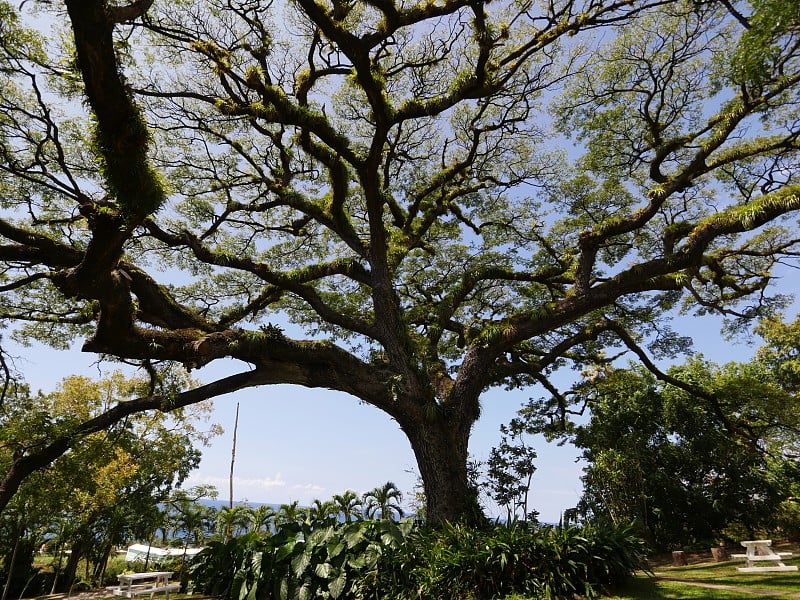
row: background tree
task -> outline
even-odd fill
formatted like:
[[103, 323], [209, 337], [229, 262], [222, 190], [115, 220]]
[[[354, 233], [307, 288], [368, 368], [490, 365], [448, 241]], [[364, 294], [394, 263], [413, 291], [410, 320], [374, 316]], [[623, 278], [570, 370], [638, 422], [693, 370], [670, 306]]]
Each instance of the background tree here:
[[[182, 576], [186, 569], [186, 551], [190, 546], [197, 547], [203, 546], [207, 540], [213, 533], [216, 522], [216, 512], [214, 508], [200, 502], [201, 499], [206, 498], [213, 500], [217, 498], [218, 492], [214, 486], [201, 485], [185, 489], [174, 490], [165, 503], [166, 507], [167, 518], [177, 532], [181, 534], [180, 542], [184, 552], [181, 558], [180, 571]], [[143, 568], [147, 571], [147, 562]]]
[[[798, 110], [800, 75], [796, 21], [771, 28], [783, 11], [777, 2], [660, 0], [517, 2], [448, 0], [443, 3], [376, 1], [350, 3], [189, 0], [179, 3], [68, 0], [35, 5], [52, 19], [41, 33], [25, 29], [11, 5], [0, 3], [0, 237], [0, 259], [4, 264], [0, 313], [22, 335], [60, 345], [83, 336], [85, 351], [142, 363], [166, 361], [197, 368], [226, 357], [243, 365], [240, 373], [171, 396], [152, 393], [124, 410], [169, 409], [250, 386], [286, 383], [347, 392], [393, 417], [409, 438], [425, 488], [430, 521], [477, 515], [467, 472], [468, 441], [483, 391], [494, 386], [544, 385], [563, 419], [571, 403], [552, 375], [560, 369], [604, 362], [603, 349], [623, 346], [642, 358], [686, 349], [665, 322], [678, 306], [747, 319], [780, 303], [765, 294], [774, 265], [796, 253]], [[12, 479], [0, 486], [0, 507], [36, 465], [55, 459], [63, 444], [15, 465]], [[576, 135], [585, 156], [573, 162], [552, 147], [556, 128]], [[765, 49], [755, 75], [735, 58], [753, 47]], [[555, 124], [545, 102], [561, 89]], [[119, 406], [102, 423], [121, 417]]]
[[251, 511], [248, 506], [241, 504], [237, 504], [232, 507], [226, 506], [221, 507], [216, 513], [217, 526], [217, 530], [222, 540], [226, 542], [232, 538], [247, 532], [251, 523]]
[[537, 512], [529, 510], [529, 494], [533, 476], [536, 470], [534, 462], [537, 456], [536, 451], [525, 438], [528, 429], [522, 419], [514, 419], [507, 425], [501, 425], [501, 443], [491, 450], [487, 460], [484, 486], [498, 506], [505, 509], [507, 522], [518, 520], [536, 522]]
[[[592, 413], [588, 424], [576, 426], [569, 437], [582, 452], [585, 460], [584, 491], [578, 509], [581, 514], [624, 524], [635, 521], [654, 547], [664, 549], [691, 544], [715, 545], [729, 533], [753, 536], [758, 529], [774, 530], [784, 502], [796, 495], [800, 481], [800, 469], [796, 455], [783, 451], [796, 445], [800, 438], [796, 396], [785, 391], [762, 363], [717, 365], [698, 358], [669, 371], [670, 377], [691, 382], [708, 392], [708, 397], [699, 397], [671, 385], [658, 382], [652, 374], [642, 369], [614, 369], [584, 386], [583, 393]], [[736, 437], [727, 430], [731, 427], [748, 430], [747, 437]]]
[[315, 498], [310, 507], [307, 508], [308, 519], [313, 522], [322, 523], [335, 523], [337, 517], [338, 511], [336, 504], [332, 499], [330, 500], [322, 501]]
[[293, 502], [281, 504], [276, 514], [275, 520], [276, 526], [279, 526], [292, 523], [301, 523], [305, 521], [307, 517], [307, 510], [299, 506], [299, 501], [291, 501]]
[[271, 506], [263, 504], [254, 508], [251, 512], [251, 531], [255, 531], [261, 535], [271, 535], [276, 514], [275, 509]]
[[349, 523], [355, 520], [361, 520], [363, 517], [363, 500], [352, 490], [347, 490], [343, 493], [334, 495], [332, 500], [337, 508], [342, 519], [345, 523]]
[[[76, 578], [79, 560], [87, 559], [86, 578], [101, 582], [107, 558], [114, 546], [149, 532], [160, 502], [164, 501], [173, 487], [183, 481], [198, 463], [200, 455], [195, 446], [207, 437], [199, 425], [207, 408], [199, 405], [190, 410], [174, 412], [169, 418], [161, 413], [136, 415], [112, 428], [85, 437], [69, 451], [25, 481], [7, 508], [0, 512], [0, 521], [22, 523], [24, 539], [28, 545], [42, 543], [36, 528], [56, 526], [57, 546], [71, 550], [61, 573], [56, 573], [66, 587]], [[12, 468], [18, 457], [35, 454], [37, 448], [49, 445], [55, 439], [70, 435], [73, 428], [113, 405], [135, 396], [147, 380], [126, 378], [116, 372], [96, 382], [83, 377], [66, 378], [53, 394], [32, 396], [25, 387], [16, 387], [0, 408], [0, 468]], [[24, 522], [18, 522], [13, 508], [25, 505]], [[97, 567], [89, 572], [89, 564]]]

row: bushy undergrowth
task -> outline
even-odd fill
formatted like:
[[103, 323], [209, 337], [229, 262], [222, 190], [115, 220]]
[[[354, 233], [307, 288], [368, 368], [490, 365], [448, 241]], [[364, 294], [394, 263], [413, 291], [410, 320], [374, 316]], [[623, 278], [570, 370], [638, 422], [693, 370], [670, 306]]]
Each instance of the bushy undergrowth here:
[[556, 600], [577, 595], [595, 599], [601, 590], [625, 580], [635, 570], [644, 567], [644, 546], [629, 530], [606, 527], [561, 528], [551, 527], [532, 529], [522, 525], [476, 528], [451, 524], [436, 528], [415, 527], [409, 522], [365, 521], [346, 524], [293, 524], [282, 528], [275, 536], [264, 538], [246, 536], [223, 543], [212, 544], [195, 559], [193, 568], [194, 590], [230, 600], [279, 600], [320, 598], [364, 600], [454, 600], [502, 598], [512, 594]]
[[624, 580], [646, 563], [643, 543], [626, 529], [603, 527], [563, 528], [549, 527], [532, 530], [524, 526], [513, 524], [509, 526], [479, 529], [457, 525], [447, 525], [437, 529], [414, 531], [399, 550], [388, 553], [383, 562], [380, 597], [395, 600], [413, 598], [437, 600], [500, 598], [516, 593], [527, 597], [552, 599], [571, 598], [576, 594], [589, 598], [597, 597], [599, 590], [612, 586]]
[[203, 593], [232, 600], [253, 600], [331, 598], [361, 598], [374, 597], [370, 590], [374, 590], [380, 559], [385, 551], [399, 548], [413, 526], [410, 521], [399, 523], [384, 521], [359, 521], [347, 524], [318, 523], [285, 525], [273, 536], [260, 538], [248, 535], [222, 543], [212, 544], [194, 559], [192, 572], [194, 589]]

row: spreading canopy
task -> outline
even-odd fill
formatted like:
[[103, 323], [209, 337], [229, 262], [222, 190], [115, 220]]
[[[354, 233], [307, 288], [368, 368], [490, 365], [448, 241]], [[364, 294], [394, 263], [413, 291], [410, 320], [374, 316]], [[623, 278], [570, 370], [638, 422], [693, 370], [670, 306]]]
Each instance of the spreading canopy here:
[[165, 408], [251, 386], [284, 383], [345, 391], [393, 416], [408, 436], [425, 482], [430, 519], [456, 518], [471, 508], [466, 471], [467, 442], [483, 390], [493, 386], [541, 384], [566, 403], [550, 376], [561, 367], [604, 361], [603, 349], [622, 345], [645, 357], [685, 347], [664, 321], [687, 300], [694, 308], [746, 318], [771, 305], [765, 292], [775, 265], [796, 253], [798, 122], [798, 15], [774, 2], [647, 0], [362, 1], [144, 0], [125, 5], [99, 0], [66, 0], [36, 6], [41, 32], [31, 32], [8, 4], [0, 3], [0, 258], [3, 262], [0, 313], [19, 333], [62, 345], [83, 335], [85, 351], [149, 363], [168, 360], [196, 369], [222, 357], [238, 360], [242, 371], [193, 392], [150, 401]]

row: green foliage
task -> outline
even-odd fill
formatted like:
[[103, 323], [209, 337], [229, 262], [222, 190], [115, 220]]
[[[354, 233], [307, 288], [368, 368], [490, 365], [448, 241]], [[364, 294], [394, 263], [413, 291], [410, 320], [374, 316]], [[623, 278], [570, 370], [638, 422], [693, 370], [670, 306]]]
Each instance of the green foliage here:
[[734, 67], [737, 79], [740, 83], [761, 86], [780, 68], [787, 51], [797, 43], [800, 23], [800, 3], [783, 0], [751, 0], [753, 11], [749, 21], [749, 28], [742, 36], [736, 51], [731, 58], [731, 62]]
[[273, 536], [261, 537], [251, 534], [232, 539], [227, 542], [213, 542], [194, 559], [192, 565], [193, 587], [199, 592], [231, 600], [301, 600], [313, 598], [364, 598], [377, 580], [381, 556], [388, 550], [398, 550], [412, 526], [410, 520], [399, 523], [384, 519], [337, 524], [330, 524], [327, 520], [321, 521], [283, 524]]
[[641, 539], [633, 535], [630, 529], [596, 526], [530, 528], [514, 521], [508, 525], [478, 529], [463, 525], [446, 524], [439, 528], [414, 530], [400, 549], [387, 556], [377, 584], [378, 597], [395, 600], [415, 598], [433, 600], [501, 598], [514, 593], [533, 598], [561, 599], [572, 598], [577, 594], [587, 598], [597, 598], [605, 588], [625, 580], [636, 570], [645, 568], [645, 548]]
[[629, 529], [604, 526], [530, 528], [520, 523], [478, 529], [469, 526], [446, 524], [439, 528], [414, 527], [411, 521], [395, 522], [383, 519], [334, 524], [323, 521], [285, 524], [268, 538], [249, 534], [223, 542], [212, 542], [195, 558], [191, 568], [193, 591], [229, 600], [277, 600], [323, 598], [406, 600], [452, 600], [472, 598], [499, 598], [516, 592], [532, 598], [567, 599], [578, 593], [587, 598], [598, 598], [601, 591], [625, 581], [634, 571], [644, 568], [644, 545]]
[[248, 535], [236, 538], [232, 538], [224, 542], [215, 540], [208, 542], [204, 550], [195, 557], [190, 568], [191, 584], [189, 591], [194, 593], [198, 592], [221, 598], [233, 598], [231, 592], [234, 581], [237, 575], [246, 565], [251, 564], [250, 558], [255, 548], [260, 542], [257, 536]]
[[[584, 473], [584, 492], [578, 512], [614, 522], [636, 522], [640, 532], [657, 549], [693, 546], [711, 547], [735, 529], [739, 535], [752, 536], [754, 531], [778, 528], [777, 515], [785, 515], [783, 527], [791, 530], [793, 520], [790, 501], [800, 488], [800, 470], [793, 457], [799, 444], [796, 399], [782, 381], [790, 381], [766, 361], [719, 366], [698, 358], [669, 370], [669, 376], [691, 384], [698, 393], [660, 382], [644, 369], [610, 370], [583, 386], [580, 394], [591, 410], [591, 420], [568, 434], [588, 463]], [[762, 358], [775, 357], [775, 352], [761, 351]], [[775, 325], [769, 330], [778, 335]]]
[[[68, 585], [75, 576], [78, 560], [86, 557], [96, 568], [88, 574], [93, 585], [105, 584], [103, 569], [113, 546], [149, 537], [158, 518], [158, 503], [166, 499], [171, 489], [182, 482], [199, 462], [200, 453], [194, 444], [207, 438], [198, 423], [205, 418], [200, 405], [168, 416], [163, 413], [138, 413], [100, 433], [80, 436], [77, 432], [80, 425], [118, 403], [134, 398], [152, 382], [115, 373], [96, 381], [83, 377], [67, 377], [54, 393], [32, 395], [24, 385], [11, 388], [0, 406], [0, 472], [4, 476], [12, 471], [15, 459], [36, 455], [38, 450], [61, 439], [69, 440], [71, 450], [26, 478], [0, 517], [0, 528], [4, 533], [0, 542], [0, 554], [4, 554], [18, 537], [24, 545], [38, 548], [46, 539], [61, 565], [65, 561], [63, 573], [58, 567], [59, 582]], [[165, 385], [170, 383], [171, 377], [165, 377]], [[2, 567], [9, 569], [7, 560]]]
[[502, 438], [499, 446], [492, 448], [487, 462], [486, 479], [484, 485], [497, 505], [506, 509], [508, 522], [517, 518], [535, 521], [536, 512], [529, 513], [528, 496], [533, 475], [536, 469], [534, 462], [537, 455], [534, 448], [526, 443], [524, 422], [515, 418], [508, 426], [501, 425]]

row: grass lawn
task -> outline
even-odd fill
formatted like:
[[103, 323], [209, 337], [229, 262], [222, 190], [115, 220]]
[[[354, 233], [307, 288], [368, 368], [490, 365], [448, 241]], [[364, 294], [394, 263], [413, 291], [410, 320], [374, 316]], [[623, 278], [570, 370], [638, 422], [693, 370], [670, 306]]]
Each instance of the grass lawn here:
[[783, 593], [777, 592], [773, 594], [764, 595], [741, 591], [713, 589], [673, 582], [668, 582], [645, 578], [638, 578], [617, 595], [609, 596], [606, 600], [787, 600], [791, 599], [795, 600], [799, 597], [796, 593], [797, 585], [793, 586], [793, 592]]
[[[682, 599], [735, 600], [800, 600], [800, 572], [740, 573], [736, 569], [744, 564], [744, 560], [734, 560], [721, 563], [704, 562], [683, 567], [661, 566], [654, 567], [655, 577], [643, 574], [637, 577], [624, 590], [619, 590], [618, 595], [610, 596], [608, 600], [674, 600]], [[789, 550], [794, 552], [795, 556], [784, 561], [787, 565], [800, 565], [800, 556], [796, 547]], [[716, 589], [709, 586], [725, 586], [736, 589]], [[675, 578], [682, 581], [670, 581]]]

